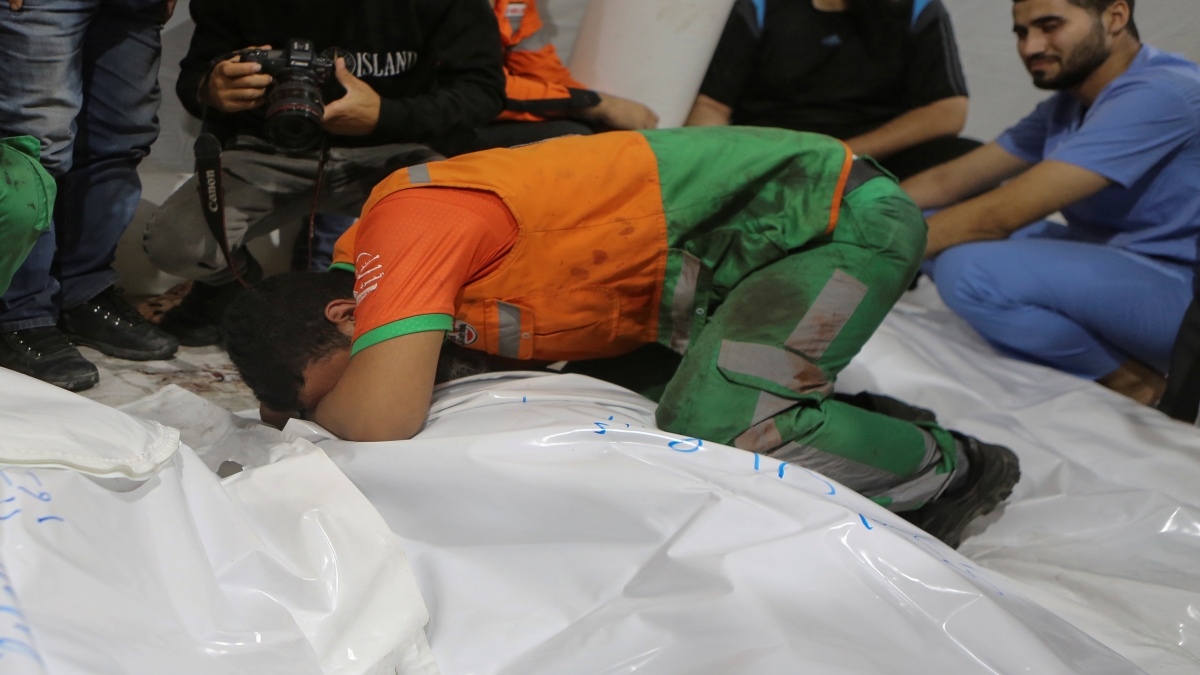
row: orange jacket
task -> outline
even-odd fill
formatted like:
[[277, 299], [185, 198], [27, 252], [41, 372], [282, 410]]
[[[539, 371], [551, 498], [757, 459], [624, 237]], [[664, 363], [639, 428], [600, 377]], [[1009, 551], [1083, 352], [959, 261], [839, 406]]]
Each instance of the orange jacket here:
[[557, 55], [554, 45], [548, 41], [534, 0], [494, 0], [494, 10], [499, 24], [504, 53], [504, 68], [507, 80], [506, 93], [506, 109], [498, 119], [520, 121], [540, 121], [544, 119], [540, 114], [557, 111], [590, 107], [599, 104], [599, 96], [572, 78], [570, 72]]
[[[495, 272], [462, 288], [456, 300], [455, 319], [472, 327], [478, 337], [470, 347], [512, 358], [562, 360], [618, 356], [657, 339], [659, 310], [667, 253], [667, 231], [656, 157], [643, 134], [634, 132], [614, 132], [588, 137], [565, 137], [550, 143], [471, 154], [397, 171], [375, 187], [362, 212], [366, 213], [383, 198], [399, 190], [435, 186], [485, 190], [500, 196], [518, 224], [517, 240]], [[336, 242], [334, 265], [353, 264], [358, 223]]]

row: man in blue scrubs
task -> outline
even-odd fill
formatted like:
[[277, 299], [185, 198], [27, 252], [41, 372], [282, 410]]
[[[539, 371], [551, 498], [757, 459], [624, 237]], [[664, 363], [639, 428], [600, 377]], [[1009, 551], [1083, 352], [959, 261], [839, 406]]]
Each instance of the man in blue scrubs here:
[[[1057, 92], [994, 142], [906, 181], [903, 186], [922, 208], [947, 207], [929, 218], [928, 256], [938, 256], [931, 269], [943, 300], [1001, 352], [1094, 380], [1149, 405], [1162, 396], [1172, 346], [1191, 298], [1200, 218], [1200, 66], [1141, 43], [1132, 17], [1134, 0], [1014, 0], [1014, 26], [1020, 54], [1037, 87]], [[1065, 226], [1042, 219], [1061, 211]]]

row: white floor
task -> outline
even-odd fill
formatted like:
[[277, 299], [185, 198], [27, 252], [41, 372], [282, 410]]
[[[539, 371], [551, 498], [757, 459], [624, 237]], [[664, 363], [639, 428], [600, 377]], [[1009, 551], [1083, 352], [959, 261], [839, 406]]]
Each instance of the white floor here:
[[182, 347], [172, 360], [137, 362], [110, 358], [90, 348], [80, 348], [84, 356], [96, 364], [101, 373], [98, 386], [80, 393], [86, 397], [111, 406], [119, 406], [142, 398], [172, 383], [194, 393], [230, 411], [257, 408], [257, 403], [224, 351], [217, 346], [196, 348]]

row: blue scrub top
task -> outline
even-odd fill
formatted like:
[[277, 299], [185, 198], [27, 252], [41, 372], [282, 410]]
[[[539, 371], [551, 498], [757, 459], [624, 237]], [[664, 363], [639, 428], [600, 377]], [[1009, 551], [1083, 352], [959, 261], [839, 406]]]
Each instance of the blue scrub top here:
[[1197, 264], [1200, 238], [1200, 67], [1179, 55], [1169, 54], [1147, 45], [1142, 47], [1127, 71], [1106, 86], [1089, 109], [1068, 92], [1058, 92], [1037, 106], [1033, 112], [996, 139], [1001, 148], [1030, 163], [1051, 159], [1069, 163], [1107, 177], [1115, 184], [1062, 210], [1072, 238], [1108, 245], [1193, 266]]

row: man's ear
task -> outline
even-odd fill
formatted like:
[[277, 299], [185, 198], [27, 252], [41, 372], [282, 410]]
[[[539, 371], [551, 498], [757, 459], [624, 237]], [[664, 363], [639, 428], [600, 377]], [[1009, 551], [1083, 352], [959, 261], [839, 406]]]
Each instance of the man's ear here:
[[330, 321], [336, 325], [340, 332], [349, 336], [354, 334], [356, 301], [349, 298], [332, 300], [326, 305], [325, 312], [325, 317]]
[[1128, 4], [1123, 0], [1119, 0], [1111, 5], [1105, 10], [1106, 18], [1108, 21], [1108, 30], [1109, 34], [1115, 36], [1124, 30], [1128, 24], [1131, 16], [1131, 11]]

